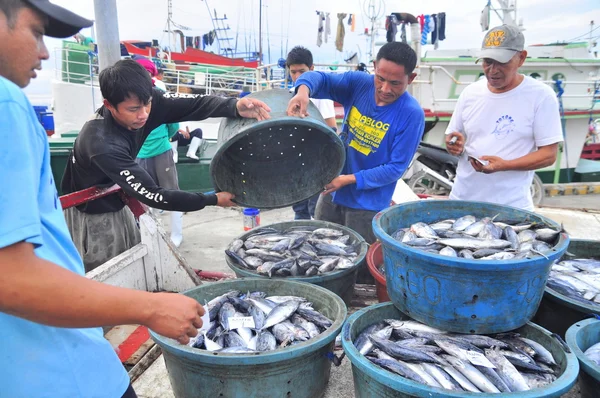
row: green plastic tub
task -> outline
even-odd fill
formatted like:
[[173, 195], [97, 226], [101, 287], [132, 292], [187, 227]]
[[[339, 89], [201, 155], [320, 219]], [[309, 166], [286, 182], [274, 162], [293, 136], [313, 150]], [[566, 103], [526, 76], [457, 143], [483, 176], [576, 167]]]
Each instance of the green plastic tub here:
[[307, 398], [322, 397], [329, 380], [331, 365], [330, 354], [333, 349], [334, 341], [341, 329], [347, 314], [346, 306], [340, 298], [328, 290], [318, 286], [294, 281], [261, 279], [252, 278], [226, 281], [202, 285], [183, 293], [203, 304], [213, 298], [233, 290], [246, 291], [263, 291], [270, 295], [295, 295], [304, 297], [313, 304], [314, 308], [322, 313], [334, 322], [330, 328], [311, 340], [278, 350], [253, 354], [223, 354], [196, 349], [180, 344], [175, 340], [150, 332], [152, 339], [161, 347], [174, 394], [176, 398], [205, 397], [242, 397], [247, 398], [296, 397]]

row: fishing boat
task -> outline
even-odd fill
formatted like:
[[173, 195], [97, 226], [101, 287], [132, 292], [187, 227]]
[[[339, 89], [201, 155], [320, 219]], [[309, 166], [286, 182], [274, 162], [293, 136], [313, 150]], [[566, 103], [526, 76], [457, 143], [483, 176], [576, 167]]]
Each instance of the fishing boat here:
[[[528, 58], [520, 72], [540, 80], [554, 88], [560, 101], [565, 143], [561, 147], [556, 164], [536, 172], [545, 183], [600, 181], [600, 81], [600, 60], [588, 51], [589, 43], [577, 42], [527, 46]], [[481, 66], [474, 63], [479, 49], [439, 50], [428, 50], [418, 61], [418, 76], [409, 89], [425, 110], [427, 131], [424, 141], [442, 146], [444, 133], [459, 95], [464, 87], [482, 76]], [[59, 157], [52, 162], [59, 168], [64, 168], [65, 149], [72, 145], [73, 137], [101, 100], [94, 69], [94, 61], [87, 49], [66, 40], [57, 57], [61, 61], [53, 87], [55, 128], [57, 138], [51, 140], [52, 155]], [[160, 57], [152, 57], [156, 62], [164, 62], [166, 84], [170, 91], [184, 93], [201, 93], [238, 96], [243, 92], [285, 87], [290, 83], [285, 70], [276, 64], [253, 67], [181, 62], [170, 62]], [[182, 184], [182, 189], [197, 190], [210, 185], [207, 168], [216, 143], [219, 120], [211, 120], [190, 124], [202, 128], [207, 139], [203, 159], [199, 163], [179, 163], [180, 181], [190, 181], [190, 185]], [[517, 9], [505, 0], [499, 0], [502, 22], [516, 24], [514, 16]], [[422, 51], [418, 24], [411, 24], [411, 44], [419, 55]], [[338, 74], [357, 65], [329, 65], [316, 65], [317, 69], [329, 70], [334, 66]], [[339, 123], [343, 123], [344, 109], [339, 105], [335, 112]], [[193, 167], [206, 167], [205, 172], [198, 173]], [[186, 173], [203, 176], [186, 178]], [[404, 177], [410, 177], [414, 170], [410, 170]], [[146, 47], [147, 55], [153, 55], [152, 51]], [[373, 55], [376, 48], [372, 35]], [[184, 155], [179, 158], [186, 162]]]

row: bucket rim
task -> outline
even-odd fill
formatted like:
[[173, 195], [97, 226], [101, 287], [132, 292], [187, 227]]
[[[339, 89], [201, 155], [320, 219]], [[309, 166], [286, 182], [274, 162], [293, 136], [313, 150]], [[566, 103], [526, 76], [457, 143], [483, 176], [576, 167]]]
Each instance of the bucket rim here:
[[[561, 294], [550, 287], [546, 286], [545, 291], [545, 298], [558, 303], [567, 307], [586, 314], [592, 313], [596, 313], [600, 314], [600, 304], [596, 304], [592, 302], [588, 304], [574, 300], [567, 296]], [[600, 241], [598, 240], [574, 238], [570, 240], [569, 248], [567, 250], [577, 255], [577, 251], [573, 251], [571, 245], [581, 243], [588, 243], [597, 244], [600, 251]]]
[[[397, 391], [401, 391], [419, 397], [431, 397], [432, 393], [436, 395], [451, 398], [477, 397], [490, 398], [498, 397], [498, 393], [484, 393], [456, 392], [445, 389], [432, 387], [421, 384], [388, 371], [370, 362], [356, 349], [351, 338], [351, 330], [354, 323], [369, 311], [388, 306], [393, 306], [392, 302], [376, 304], [362, 309], [352, 314], [347, 320], [342, 330], [342, 346], [352, 365], [370, 377], [387, 386]], [[552, 383], [543, 387], [545, 396], [559, 396], [570, 390], [575, 383], [579, 372], [579, 364], [576, 356], [563, 350], [566, 358], [567, 365], [564, 372]], [[539, 398], [541, 388], [518, 392], [504, 393], [501, 396], [525, 398]], [[535, 328], [549, 336], [550, 332], [538, 325], [528, 322], [527, 325]], [[377, 378], [385, 378], [385, 383], [380, 382]], [[394, 306], [397, 311], [403, 313]]]
[[[323, 122], [313, 119], [307, 119], [294, 116], [283, 116], [276, 119], [269, 119], [257, 122], [246, 126], [239, 130], [234, 139], [230, 139], [222, 144], [215, 153], [210, 163], [209, 170], [210, 175], [217, 192], [223, 190], [219, 184], [216, 171], [217, 165], [224, 153], [240, 139], [252, 134], [258, 130], [271, 127], [280, 127], [283, 125], [290, 125], [317, 128], [328, 136], [333, 144], [337, 146], [340, 150], [340, 163], [333, 169], [337, 172], [331, 174], [336, 176], [340, 175], [346, 160], [346, 153], [343, 142], [337, 134], [328, 126]], [[235, 203], [243, 207], [266, 209], [273, 209], [287, 207], [311, 197], [320, 192], [316, 191], [306, 197], [292, 202], [274, 206], [266, 206], [256, 203], [247, 203], [242, 201], [236, 196]]]
[[382, 252], [383, 248], [381, 242], [377, 241], [370, 246], [367, 252], [366, 258], [367, 266], [371, 274], [375, 279], [375, 280], [381, 284], [385, 287], [387, 286], [386, 279], [384, 275], [378, 270], [377, 264], [375, 264], [373, 259], [375, 251], [381, 250]]
[[545, 253], [547, 258], [540, 256], [522, 259], [500, 260], [474, 260], [456, 257], [450, 257], [426, 252], [398, 242], [385, 232], [381, 224], [381, 218], [401, 207], [418, 206], [418, 207], [437, 206], [448, 207], [448, 203], [461, 203], [461, 206], [470, 206], [474, 208], [478, 206], [489, 207], [499, 210], [503, 208], [523, 213], [529, 217], [542, 219], [546, 225], [560, 228], [559, 224], [550, 219], [533, 212], [513, 207], [484, 202], [449, 200], [420, 200], [394, 205], [379, 212], [373, 217], [372, 225], [375, 236], [382, 242], [383, 250], [405, 251], [416, 257], [421, 257], [430, 263], [452, 268], [458, 268], [476, 271], [497, 272], [504, 272], [534, 266], [546, 266], [562, 256], [567, 249], [570, 241], [569, 235], [560, 231], [558, 243], [552, 247], [552, 253]]
[[588, 328], [594, 326], [598, 326], [598, 331], [600, 334], [600, 321], [593, 318], [589, 318], [575, 323], [568, 328], [565, 335], [567, 344], [579, 361], [581, 368], [591, 377], [600, 382], [600, 366], [597, 365], [588, 358], [587, 358], [577, 342], [578, 335]]
[[[332, 222], [317, 220], [294, 220], [264, 225], [245, 232], [234, 239], [235, 240], [239, 239], [245, 241], [248, 237], [252, 236], [254, 232], [258, 231], [262, 228], [271, 228], [285, 224], [294, 224], [297, 226], [313, 226], [317, 225], [324, 227], [335, 229], [340, 229], [352, 236], [360, 245], [360, 250], [356, 258], [352, 267], [346, 269], [330, 272], [326, 274], [307, 277], [303, 276], [293, 277], [280, 277], [276, 276], [269, 278], [270, 277], [260, 275], [253, 271], [242, 268], [231, 261], [229, 257], [225, 256], [226, 263], [234, 272], [238, 272], [246, 277], [252, 277], [260, 279], [283, 280], [290, 280], [311, 283], [311, 284], [318, 283], [327, 282], [355, 272], [359, 266], [364, 260], [368, 251], [368, 244], [360, 234], [353, 230], [345, 226]], [[292, 225], [285, 228], [294, 227]]]
[[[341, 298], [334, 293], [319, 286], [297, 281], [279, 281], [265, 282], [269, 279], [257, 278], [241, 278], [200, 285], [181, 293], [189, 297], [190, 293], [206, 286], [233, 285], [250, 281], [257, 281], [261, 283], [271, 283], [296, 285], [305, 289], [315, 291], [328, 296], [333, 299], [336, 304], [337, 309], [342, 315], [339, 319], [335, 319], [331, 327], [314, 338], [282, 349], [278, 349], [264, 353], [250, 354], [218, 353], [194, 348], [179, 344], [176, 340], [165, 337], [149, 329], [150, 336], [162, 349], [178, 357], [192, 362], [209, 364], [214, 366], [223, 365], [263, 365], [297, 358], [314, 352], [333, 342], [341, 330], [347, 316], [347, 307]], [[234, 286], [229, 290], [236, 290]]]

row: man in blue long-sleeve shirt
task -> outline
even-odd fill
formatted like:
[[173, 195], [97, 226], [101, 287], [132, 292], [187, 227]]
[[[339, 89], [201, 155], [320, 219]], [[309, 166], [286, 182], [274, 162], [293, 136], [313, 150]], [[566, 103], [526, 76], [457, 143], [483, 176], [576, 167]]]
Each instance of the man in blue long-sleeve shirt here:
[[[396, 42], [386, 43], [379, 51], [375, 63], [374, 77], [362, 72], [347, 72], [343, 74], [328, 74], [320, 72], [306, 72], [297, 79], [296, 94], [290, 101], [287, 111], [288, 115], [305, 117], [309, 97], [331, 99], [342, 104], [346, 112], [341, 135], [346, 147], [346, 161], [341, 174], [324, 187], [323, 195], [318, 202], [315, 214], [316, 219], [329, 221], [347, 226], [362, 235], [368, 243], [373, 243], [376, 239], [372, 231], [371, 222], [374, 215], [389, 205], [396, 184], [410, 163], [424, 131], [424, 112], [416, 100], [406, 91], [409, 84], [414, 80], [417, 55], [407, 44]], [[369, 276], [365, 269], [360, 269], [358, 281], [369, 281]]]

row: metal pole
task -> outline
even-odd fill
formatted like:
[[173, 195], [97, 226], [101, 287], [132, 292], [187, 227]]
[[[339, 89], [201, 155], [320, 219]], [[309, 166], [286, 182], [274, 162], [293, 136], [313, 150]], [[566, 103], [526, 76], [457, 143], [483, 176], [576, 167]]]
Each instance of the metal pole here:
[[591, 52], [593, 43], [592, 40], [592, 35], [594, 23], [593, 19], [590, 23], [590, 35], [588, 45], [589, 52]]
[[118, 18], [117, 13], [116, 0], [94, 0], [95, 22], [96, 31], [98, 39], [98, 49], [99, 67], [100, 71], [120, 60], [121, 55], [118, 26]]
[[260, 0], [259, 3], [259, 61], [262, 65], [262, 0]]

